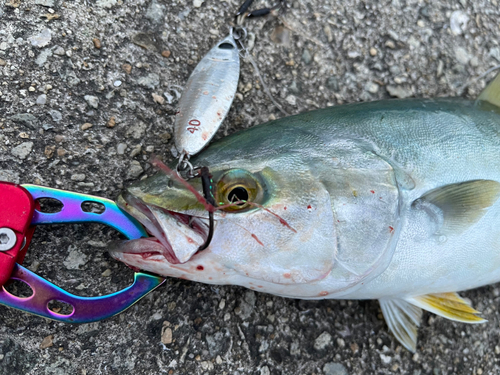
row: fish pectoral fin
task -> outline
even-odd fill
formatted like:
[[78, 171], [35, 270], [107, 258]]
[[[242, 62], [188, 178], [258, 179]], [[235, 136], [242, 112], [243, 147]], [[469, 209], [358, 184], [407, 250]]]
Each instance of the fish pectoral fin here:
[[[476, 105], [483, 109], [488, 110], [492, 110], [500, 113], [500, 73], [495, 78], [481, 93], [476, 102]], [[494, 106], [492, 107], [488, 105], [483, 105], [486, 103]]]
[[450, 293], [429, 294], [415, 297], [405, 298], [408, 302], [423, 309], [451, 320], [473, 324], [486, 322], [488, 321], [479, 316], [480, 312], [474, 309], [470, 304], [470, 303], [461, 298], [457, 293], [450, 292]]
[[460, 233], [479, 221], [487, 211], [486, 209], [493, 205], [500, 196], [500, 183], [492, 180], [473, 180], [470, 181], [447, 185], [430, 191], [412, 203], [412, 208], [426, 210], [430, 214], [439, 218], [440, 226], [436, 234], [455, 234]]
[[422, 316], [422, 309], [402, 299], [384, 299], [379, 300], [380, 305], [386, 322], [390, 330], [402, 345], [412, 352], [416, 352], [417, 332]]

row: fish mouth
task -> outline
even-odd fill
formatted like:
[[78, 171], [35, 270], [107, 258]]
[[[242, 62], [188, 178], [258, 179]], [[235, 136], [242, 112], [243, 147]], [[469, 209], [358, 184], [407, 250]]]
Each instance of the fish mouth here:
[[198, 253], [209, 237], [209, 219], [173, 211], [154, 205], [148, 204], [130, 193], [124, 192], [117, 201], [118, 206], [140, 222], [146, 229], [150, 237], [112, 243], [110, 254], [116, 253], [135, 254], [140, 255], [144, 259], [155, 257], [157, 260], [157, 255], [161, 255], [171, 264], [185, 263]]

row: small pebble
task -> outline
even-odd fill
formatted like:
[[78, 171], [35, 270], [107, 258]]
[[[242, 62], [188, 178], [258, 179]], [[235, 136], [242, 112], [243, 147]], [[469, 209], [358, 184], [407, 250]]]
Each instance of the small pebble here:
[[117, 153], [120, 155], [124, 155], [125, 152], [127, 148], [127, 145], [124, 143], [119, 143], [117, 146]]
[[140, 144], [136, 146], [132, 149], [132, 150], [129, 156], [132, 158], [140, 154], [141, 150], [142, 150], [142, 146]]
[[326, 331], [317, 337], [314, 343], [314, 349], [319, 351], [324, 349], [332, 343], [332, 336]]
[[122, 68], [127, 74], [130, 74], [132, 69], [132, 66], [129, 64], [124, 64], [123, 63]]
[[97, 109], [98, 107], [99, 102], [99, 98], [95, 96], [91, 95], [85, 95], [84, 98], [85, 100], [92, 108]]
[[62, 156], [66, 155], [67, 151], [63, 148], [58, 148], [57, 151], [57, 155], [60, 157], [64, 157]]
[[97, 38], [93, 38], [93, 41], [92, 39], [95, 48], [98, 49], [102, 48], [101, 47], [101, 43], [99, 39]]
[[157, 104], [163, 105], [165, 101], [165, 99], [160, 95], [155, 94], [157, 93], [152, 93], [152, 95], [154, 102], [159, 103]]
[[62, 113], [59, 111], [51, 109], [51, 110], [48, 111], [48, 113], [52, 118], [52, 120], [56, 122], [60, 122], [62, 119]]
[[373, 82], [368, 82], [365, 87], [367, 91], [373, 94], [377, 93], [379, 89], [379, 85]]
[[45, 155], [48, 159], [52, 157], [55, 151], [55, 146], [46, 146], [44, 152]]
[[150, 145], [146, 147], [146, 152], [150, 153], [154, 152], [155, 148], [155, 146], [151, 145]]
[[309, 65], [312, 61], [312, 57], [311, 53], [308, 49], [304, 49], [303, 53], [301, 58], [304, 63], [304, 64]]
[[52, 335], [48, 335], [50, 336], [45, 337], [42, 341], [39, 347], [41, 348], [39, 349], [46, 349], [52, 346], [53, 346], [53, 340], [54, 336]]
[[28, 88], [28, 91], [32, 92], [36, 91], [35, 87], [31, 86]]
[[466, 31], [467, 29], [467, 24], [469, 20], [469, 16], [467, 14], [460, 10], [456, 10], [451, 14], [450, 21], [450, 28], [453, 34], [456, 35], [460, 35]]
[[193, 2], [193, 6], [196, 8], [202, 7], [201, 6], [204, 2], [204, 0], [194, 0]]
[[171, 51], [169, 50], [166, 50], [162, 51], [161, 55], [166, 58], [170, 57], [171, 53]]
[[392, 49], [396, 49], [394, 48], [396, 47], [394, 42], [392, 40], [388, 40], [387, 42], [386, 40], [385, 46]]
[[85, 131], [86, 130], [92, 127], [93, 125], [90, 123], [85, 123], [81, 126], [81, 130]]
[[2, 59], [0, 59], [0, 66], [5, 66], [6, 65], [6, 61]]
[[75, 174], [71, 175], [70, 179], [73, 181], [75, 181], [80, 182], [85, 180], [86, 176], [85, 174], [81, 173], [79, 174]]
[[45, 105], [47, 101], [47, 97], [46, 94], [42, 94], [40, 95], [39, 95], [36, 101], [36, 104], [39, 105]]
[[24, 142], [19, 145], [11, 149], [11, 153], [22, 160], [26, 159], [26, 158], [32, 150], [33, 148], [34, 143], [32, 142]]
[[288, 95], [285, 100], [287, 101], [287, 103], [293, 106], [297, 105], [296, 104], [296, 97], [293, 95]]
[[390, 364], [392, 360], [392, 357], [382, 354], [380, 354], [380, 356], [382, 363], [386, 364]]
[[28, 38], [28, 39], [31, 43], [33, 46], [41, 48], [46, 46], [50, 43], [52, 36], [52, 34], [50, 29], [47, 28], [43, 30], [38, 34], [32, 37]]
[[376, 56], [378, 52], [376, 48], [372, 47], [369, 52], [371, 56]]
[[114, 81], [113, 85], [115, 86], [113, 87], [120, 87], [122, 83], [123, 82], [119, 80], [115, 80], [117, 81]]
[[116, 125], [116, 120], [114, 116], [112, 116], [107, 123], [107, 127], [112, 128]]
[[111, 268], [110, 270], [109, 268], [105, 270], [102, 274], [103, 277], [107, 277], [111, 276], [112, 273]]
[[142, 167], [138, 161], [134, 160], [131, 163], [129, 168], [127, 172], [126, 178], [129, 179], [135, 179], [139, 177], [143, 172], [144, 171]]
[[171, 344], [173, 340], [173, 336], [172, 329], [169, 327], [164, 327], [164, 329], [162, 329], [161, 340], [162, 343], [166, 345], [167, 345]]
[[241, 92], [245, 93], [249, 92], [252, 88], [253, 86], [251, 82], [247, 82], [240, 91], [243, 91]]
[[60, 46], [58, 46], [54, 51], [53, 53], [56, 55], [63, 56], [65, 55], [65, 49]]
[[387, 90], [391, 96], [401, 98], [401, 99], [409, 97], [413, 94], [411, 90], [404, 87], [400, 86], [387, 85], [386, 88]]
[[346, 370], [345, 366], [339, 363], [329, 362], [324, 365], [323, 370], [324, 375], [348, 375], [347, 368]]

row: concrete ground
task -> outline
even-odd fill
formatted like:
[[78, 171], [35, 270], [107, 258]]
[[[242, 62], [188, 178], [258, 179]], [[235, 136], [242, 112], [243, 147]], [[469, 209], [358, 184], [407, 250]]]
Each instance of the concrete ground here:
[[[168, 0], [1, 0], [0, 15], [0, 179], [85, 192], [114, 199], [125, 185], [154, 172], [148, 162], [152, 153], [172, 161], [172, 130], [178, 95], [197, 62], [226, 32], [239, 1]], [[500, 288], [495, 285], [464, 293], [490, 322], [478, 326], [455, 323], [425, 313], [416, 354], [404, 350], [389, 332], [376, 301], [305, 301], [285, 299], [229, 286], [214, 287], [173, 279], [126, 312], [103, 322], [81, 325], [61, 324], [0, 306], [0, 375], [9, 374], [338, 374], [498, 374], [500, 353]], [[255, 37], [252, 54], [275, 100], [290, 114], [346, 103], [400, 97], [461, 96], [474, 99], [494, 73], [475, 79], [500, 62], [499, 0], [426, 0], [358, 1], [307, 0], [290, 2], [284, 17], [248, 21], [248, 29]], [[105, 243], [118, 237], [114, 231], [98, 225], [69, 225], [38, 229], [24, 264], [42, 276], [77, 294], [89, 296], [112, 292], [131, 283], [132, 271], [107, 256]], [[283, 115], [268, 99], [250, 64], [244, 62], [237, 97], [218, 137]]]

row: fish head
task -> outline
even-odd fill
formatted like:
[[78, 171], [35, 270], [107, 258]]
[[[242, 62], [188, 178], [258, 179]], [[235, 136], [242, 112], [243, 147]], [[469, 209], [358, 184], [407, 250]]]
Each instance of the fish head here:
[[[200, 250], [209, 236], [209, 211], [200, 196], [203, 190], [200, 177], [182, 182], [175, 173], [161, 173], [131, 185], [118, 201], [119, 205], [142, 223], [153, 237], [125, 242], [111, 250], [112, 256], [134, 268], [161, 275], [214, 284], [233, 284], [279, 295], [309, 298], [325, 295], [325, 281], [328, 285], [328, 294], [347, 289], [369, 276], [380, 272], [387, 264], [381, 265], [381, 259], [390, 259], [391, 239], [397, 230], [397, 217], [398, 199], [391, 166], [370, 153], [365, 157], [353, 157], [351, 151], [346, 152], [347, 161], [313, 154], [310, 150], [269, 151], [257, 152], [250, 157], [236, 153], [224, 157], [224, 150], [209, 152], [193, 160], [194, 165], [208, 166], [217, 209], [213, 210], [214, 225], [213, 236], [207, 248]], [[361, 165], [360, 169], [351, 167], [353, 161]]]
[[[127, 242], [123, 247], [111, 252], [114, 257], [134, 267], [159, 274], [215, 283], [231, 283], [232, 278], [242, 277], [282, 284], [307, 283], [324, 278], [331, 270], [335, 253], [335, 240], [332, 211], [329, 207], [329, 196], [324, 189], [303, 171], [275, 169], [273, 163], [261, 166], [236, 165], [229, 168], [210, 168], [216, 202], [220, 209], [215, 210], [213, 236], [208, 247], [202, 251], [198, 251], [209, 235], [209, 213], [203, 203], [174, 176], [162, 173], [130, 186], [117, 201], [122, 208], [141, 222], [156, 239], [140, 239]], [[201, 179], [195, 178], [187, 181], [195, 191], [202, 193]], [[273, 160], [278, 165], [280, 160]]]

